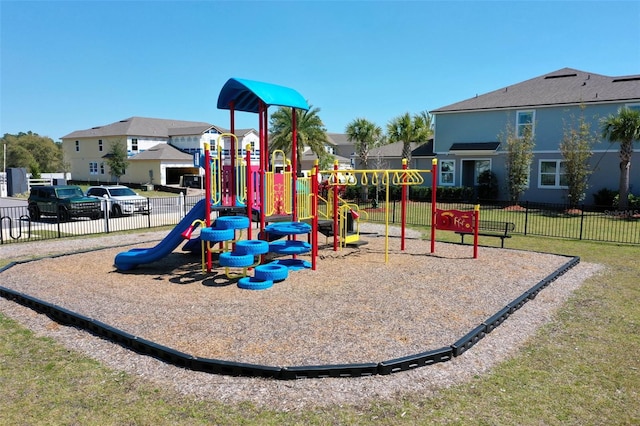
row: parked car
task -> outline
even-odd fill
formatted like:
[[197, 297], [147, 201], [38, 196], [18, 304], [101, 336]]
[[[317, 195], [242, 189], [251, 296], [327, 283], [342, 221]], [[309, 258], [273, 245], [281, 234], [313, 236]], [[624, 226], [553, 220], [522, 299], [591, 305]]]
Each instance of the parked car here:
[[44, 186], [32, 186], [28, 199], [28, 209], [29, 215], [32, 220], [38, 220], [43, 216], [55, 216], [62, 220], [69, 220], [70, 218], [87, 217], [91, 219], [96, 219], [100, 218], [102, 214], [100, 204], [95, 198], [87, 197], [80, 187], [72, 185], [48, 185]]
[[151, 209], [150, 205], [147, 198], [139, 195], [132, 189], [126, 186], [120, 185], [116, 185], [108, 186], [104, 185], [102, 186], [92, 186], [87, 189], [87, 195], [101, 200], [105, 199], [109, 200], [110, 206], [110, 215], [114, 217], [139, 213], [149, 214]]

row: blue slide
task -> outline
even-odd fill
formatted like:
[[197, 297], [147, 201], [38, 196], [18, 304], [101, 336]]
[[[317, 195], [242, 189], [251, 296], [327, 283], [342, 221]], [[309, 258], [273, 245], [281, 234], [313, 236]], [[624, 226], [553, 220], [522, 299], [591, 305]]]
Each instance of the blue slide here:
[[158, 260], [168, 255], [183, 242], [185, 241], [181, 234], [191, 225], [193, 221], [199, 219], [203, 220], [205, 215], [206, 200], [204, 199], [199, 201], [169, 234], [153, 248], [133, 249], [116, 255], [114, 263], [119, 271], [127, 271], [132, 269], [141, 264], [150, 263]]

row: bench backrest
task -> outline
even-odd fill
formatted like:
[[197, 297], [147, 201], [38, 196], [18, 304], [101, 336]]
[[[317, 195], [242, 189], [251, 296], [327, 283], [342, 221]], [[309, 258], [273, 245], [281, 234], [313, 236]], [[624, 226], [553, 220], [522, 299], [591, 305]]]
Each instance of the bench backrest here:
[[479, 227], [480, 230], [493, 231], [503, 232], [505, 233], [511, 232], [515, 230], [515, 224], [511, 222], [494, 221], [490, 221], [480, 220]]

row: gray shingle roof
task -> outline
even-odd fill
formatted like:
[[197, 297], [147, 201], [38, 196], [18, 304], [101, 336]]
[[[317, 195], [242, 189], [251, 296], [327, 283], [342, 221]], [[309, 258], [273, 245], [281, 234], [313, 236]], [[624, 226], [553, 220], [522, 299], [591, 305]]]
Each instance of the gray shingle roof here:
[[[166, 119], [138, 117], [132, 117], [102, 126], [97, 126], [90, 129], [74, 131], [62, 138], [100, 137], [115, 136], [138, 136], [169, 137], [171, 132], [175, 132], [186, 128], [206, 130], [213, 126], [209, 123]], [[176, 133], [180, 135], [186, 133]]]
[[469, 150], [484, 151], [496, 151], [500, 145], [500, 142], [470, 142], [466, 143], [453, 143], [449, 149], [451, 151], [465, 151]]
[[202, 125], [186, 127], [176, 127], [167, 129], [168, 136], [196, 135], [201, 134], [210, 129], [210, 128], [214, 128], [218, 133], [223, 133], [226, 131], [221, 128], [207, 124]]
[[433, 143], [434, 141], [432, 137], [427, 143], [420, 144], [416, 148], [411, 151], [411, 157], [435, 157], [435, 154], [433, 150]]
[[160, 143], [129, 158], [130, 161], [143, 160], [154, 160], [177, 161], [193, 161], [193, 156], [182, 151], [166, 143]]
[[[379, 155], [382, 157], [390, 158], [395, 157], [402, 157], [402, 153], [404, 144], [401, 140], [400, 142], [397, 142], [377, 147], [371, 149], [369, 154], [371, 157]], [[412, 151], [416, 149], [419, 145], [413, 142], [410, 145], [410, 150]]]
[[531, 107], [569, 104], [594, 103], [616, 101], [640, 101], [640, 75], [634, 75], [619, 77], [611, 77], [568, 68], [564, 68], [559, 70], [537, 77], [456, 103], [433, 110], [432, 113], [455, 112], [490, 109]]
[[339, 133], [326, 133], [328, 138], [329, 142], [335, 145], [352, 145], [355, 143], [350, 141], [349, 142], [347, 134]]
[[[304, 150], [301, 161], [310, 161], [314, 160], [318, 158], [316, 154], [311, 150], [310, 149], [305, 151]], [[348, 158], [333, 154], [332, 156], [341, 163], [349, 163], [350, 159]]]

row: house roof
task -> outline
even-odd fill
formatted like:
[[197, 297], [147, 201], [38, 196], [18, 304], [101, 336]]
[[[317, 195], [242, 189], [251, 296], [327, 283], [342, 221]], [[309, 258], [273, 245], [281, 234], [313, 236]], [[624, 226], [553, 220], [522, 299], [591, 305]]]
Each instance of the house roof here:
[[[379, 155], [382, 157], [390, 158], [391, 157], [402, 157], [402, 153], [404, 144], [403, 141], [397, 142], [373, 148], [370, 151], [370, 157]], [[413, 142], [409, 144], [412, 152], [420, 145]]]
[[215, 129], [219, 133], [224, 133], [227, 131], [220, 127], [214, 125], [206, 124], [187, 127], [181, 127], [169, 128], [167, 132], [169, 136], [195, 135], [204, 133], [210, 129]]
[[434, 141], [432, 137], [427, 143], [420, 144], [419, 146], [411, 151], [411, 157], [435, 157], [435, 154], [433, 150], [433, 143]]
[[61, 139], [70, 138], [120, 136], [142, 136], [163, 137], [167, 138], [172, 134], [186, 134], [183, 129], [200, 129], [200, 133], [191, 133], [196, 134], [201, 133], [212, 127], [210, 123], [177, 120], [140, 117], [132, 117], [102, 126], [98, 126], [88, 129], [75, 131], [63, 137]]
[[184, 162], [185, 161], [193, 161], [193, 156], [178, 149], [171, 145], [164, 143], [160, 143], [129, 158], [130, 161], [143, 160], [153, 160], [176, 161]]
[[291, 88], [263, 82], [236, 78], [231, 78], [225, 84], [221, 90], [218, 98], [217, 109], [231, 109], [230, 105], [233, 101], [233, 110], [258, 113], [261, 100], [267, 107], [271, 105], [289, 107], [305, 110], [310, 110], [306, 101], [298, 92]]
[[347, 134], [339, 133], [326, 133], [328, 139], [331, 144], [336, 145], [354, 145], [354, 142], [350, 141], [349, 142], [348, 136]]
[[[141, 136], [162, 137], [167, 138], [176, 136], [193, 135], [201, 135], [210, 129], [214, 129], [219, 133], [229, 133], [229, 129], [207, 123], [201, 122], [139, 117], [131, 117], [117, 122], [102, 126], [97, 126], [90, 129], [74, 131], [61, 139], [72, 138], [95, 137], [124, 136]], [[255, 129], [249, 128], [245, 129], [235, 129], [235, 134], [240, 137], [246, 136], [248, 133], [255, 132]]]
[[569, 104], [594, 103], [617, 101], [640, 101], [640, 75], [634, 75], [618, 77], [611, 77], [582, 71], [570, 68], [564, 68], [559, 70], [537, 77], [456, 103], [433, 110], [432, 113], [439, 113], [494, 109], [509, 108], [520, 108]]
[[450, 148], [450, 151], [456, 151], [477, 150], [486, 150], [495, 151], [499, 146], [501, 142], [472, 142], [468, 143], [453, 143]]
[[[301, 161], [310, 161], [318, 159], [317, 155], [310, 149], [308, 149], [304, 151], [302, 156]], [[348, 158], [334, 154], [333, 156], [336, 161], [337, 159], [339, 163], [349, 163], [350, 165], [351, 160]]]
[[453, 143], [449, 149], [449, 154], [462, 155], [488, 155], [495, 154], [501, 143], [497, 141], [495, 142], [477, 142], [457, 143]]

